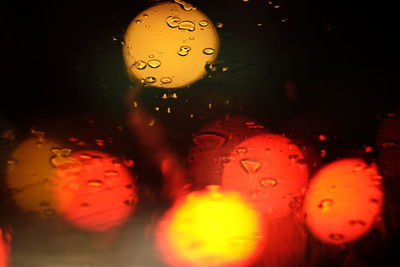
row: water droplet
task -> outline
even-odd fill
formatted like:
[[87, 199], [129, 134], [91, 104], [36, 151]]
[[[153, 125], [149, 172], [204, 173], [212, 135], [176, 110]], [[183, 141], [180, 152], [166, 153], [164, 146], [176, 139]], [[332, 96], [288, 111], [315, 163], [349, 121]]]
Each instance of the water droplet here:
[[232, 158], [228, 156], [223, 156], [219, 157], [219, 159], [222, 164], [226, 164], [230, 162]]
[[153, 60], [148, 61], [148, 66], [152, 68], [156, 68], [160, 66], [161, 64], [162, 63], [158, 60], [153, 59]]
[[143, 22], [140, 20], [136, 20], [135, 23], [140, 24]]
[[381, 143], [381, 147], [383, 150], [384, 151], [399, 151], [400, 149], [400, 142], [398, 142], [394, 140], [386, 140]]
[[369, 200], [373, 203], [378, 204], [380, 202], [379, 199], [373, 198], [372, 198]]
[[179, 24], [178, 28], [181, 30], [183, 30], [194, 31], [195, 29], [195, 24], [191, 21], [181, 21]]
[[215, 50], [212, 48], [205, 48], [204, 50], [203, 48], [203, 53], [207, 55], [211, 55], [214, 54]]
[[326, 199], [322, 200], [318, 206], [323, 212], [325, 212], [330, 209], [330, 208], [334, 203], [335, 202], [331, 199]]
[[54, 209], [48, 208], [44, 210], [43, 213], [47, 216], [54, 216], [56, 213]]
[[278, 182], [275, 178], [265, 177], [266, 178], [262, 178], [259, 180], [259, 184], [263, 187], [270, 188], [275, 187], [278, 183]]
[[209, 151], [214, 150], [219, 148], [224, 144], [225, 140], [225, 138], [221, 136], [215, 134], [211, 134], [205, 133], [207, 134], [201, 134], [194, 137], [193, 141], [197, 146], [200, 151]]
[[113, 170], [108, 170], [104, 172], [105, 179], [106, 178], [112, 178], [118, 176], [119, 174], [117, 171]]
[[191, 49], [189, 46], [181, 46], [179, 52], [178, 50], [178, 55], [182, 56], [186, 56], [189, 52]]
[[293, 209], [298, 209], [302, 207], [303, 200], [303, 196], [295, 196], [291, 202], [289, 203], [289, 207]]
[[238, 154], [243, 157], [247, 152], [249, 150], [245, 147], [240, 147], [236, 149], [237, 154]]
[[137, 200], [138, 199], [132, 196], [131, 196], [129, 197], [128, 198], [128, 199], [124, 201], [124, 204], [130, 206], [134, 206], [136, 204]]
[[190, 36], [189, 39], [190, 40], [194, 40], [196, 38], [194, 36]]
[[134, 165], [134, 161], [130, 159], [124, 159], [123, 162], [126, 167], [132, 167]]
[[254, 200], [256, 199], [259, 193], [259, 191], [257, 190], [250, 190], [249, 193], [251, 198]]
[[365, 227], [366, 225], [366, 223], [364, 221], [360, 220], [353, 220], [349, 221], [349, 224], [352, 226], [359, 228]]
[[303, 158], [304, 159], [300, 159], [296, 160], [296, 163], [301, 164], [307, 164], [307, 160]]
[[181, 22], [180, 18], [179, 18], [175, 16], [170, 16], [166, 18], [166, 22], [169, 27], [174, 28], [178, 27], [180, 22]]
[[252, 174], [256, 173], [261, 168], [262, 164], [257, 160], [247, 159], [243, 159], [239, 161], [242, 167], [247, 173]]
[[141, 70], [145, 69], [147, 65], [146, 62], [145, 62], [141, 60], [137, 61], [131, 66], [139, 70]]
[[87, 153], [83, 153], [79, 155], [79, 158], [82, 160], [89, 160], [93, 159], [93, 156]]
[[88, 186], [95, 187], [99, 187], [103, 185], [103, 181], [98, 179], [93, 179], [95, 180], [89, 180], [87, 183]]
[[162, 77], [160, 80], [162, 84], [168, 84], [172, 82], [172, 79], [169, 77]]
[[9, 159], [7, 162], [7, 163], [9, 166], [10, 167], [15, 166], [13, 165], [17, 164], [17, 160], [13, 159]]
[[46, 201], [42, 201], [39, 203], [39, 207], [44, 208], [51, 206], [50, 205], [50, 203]]
[[144, 19], [145, 18], [148, 18], [148, 15], [147, 14], [143, 14]]
[[208, 26], [208, 21], [206, 20], [201, 20], [199, 23], [199, 24], [201, 27], [205, 27]]
[[344, 235], [337, 233], [331, 233], [329, 236], [329, 238], [335, 241], [339, 241], [344, 240]]
[[151, 26], [147, 24], [146, 23], [145, 28], [149, 29], [150, 27]]
[[146, 76], [145, 82], [149, 84], [156, 82], [156, 78], [151, 76], [147, 77]]
[[196, 9], [193, 5], [182, 0], [174, 0], [174, 2], [179, 4], [182, 9], [186, 11], [194, 10]]
[[217, 23], [216, 24], [217, 29], [218, 28], [222, 28], [223, 27], [223, 23], [219, 22]]

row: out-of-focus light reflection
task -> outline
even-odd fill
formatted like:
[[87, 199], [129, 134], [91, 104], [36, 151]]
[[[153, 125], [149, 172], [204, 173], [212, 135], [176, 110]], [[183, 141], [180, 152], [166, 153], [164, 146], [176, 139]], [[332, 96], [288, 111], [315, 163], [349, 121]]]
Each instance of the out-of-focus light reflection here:
[[204, 190], [192, 192], [182, 199], [177, 201], [175, 205], [167, 212], [158, 225], [156, 243], [165, 261], [172, 266], [245, 266], [249, 264], [258, 256], [263, 244], [264, 236], [259, 215], [244, 199], [240, 194], [232, 191], [222, 191], [219, 186], [213, 185]]
[[245, 116], [229, 116], [225, 118], [211, 122], [204, 126], [193, 138], [193, 145], [190, 149], [188, 159], [189, 163], [188, 170], [190, 178], [192, 179], [194, 188], [199, 189], [211, 184], [221, 184], [222, 171], [224, 164], [231, 161], [230, 154], [239, 143], [252, 136], [269, 132], [261, 124], [252, 118]]
[[55, 166], [52, 162], [57, 157], [52, 150], [60, 146], [46, 139], [40, 138], [29, 138], [20, 144], [12, 153], [8, 161], [6, 181], [13, 198], [16, 203], [24, 212], [29, 213], [42, 217], [55, 216], [55, 205], [52, 193], [55, 187], [55, 183], [57, 179], [57, 174]]
[[305, 198], [304, 209], [306, 216], [306, 222], [312, 234], [323, 242], [333, 244], [342, 244], [354, 241], [365, 235], [373, 226], [377, 221], [381, 213], [384, 197], [381, 186], [381, 177], [378, 172], [377, 165], [374, 163], [368, 165], [361, 159], [354, 158], [339, 160], [331, 163], [320, 170], [313, 178]]
[[55, 191], [58, 212], [71, 224], [81, 229], [93, 231], [104, 231], [116, 226], [118, 226], [125, 222], [133, 212], [137, 202], [136, 187], [132, 176], [129, 171], [124, 165], [123, 161], [117, 158], [105, 153], [97, 151], [81, 151], [72, 153], [70, 157], [75, 160], [75, 165], [67, 168], [58, 168], [59, 181]]
[[240, 191], [258, 210], [264, 214], [267, 219], [282, 217], [290, 213], [291, 210], [300, 207], [302, 203], [302, 198], [308, 183], [308, 173], [307, 160], [300, 149], [289, 139], [280, 135], [272, 134], [263, 134], [249, 138], [236, 146], [230, 154], [231, 160], [224, 165], [222, 177], [222, 185], [225, 189], [236, 190]]
[[133, 19], [126, 32], [123, 50], [125, 62], [129, 75], [140, 80], [147, 85], [166, 88], [174, 88], [187, 86], [201, 78], [206, 72], [205, 67], [206, 63], [214, 61], [217, 55], [219, 46], [219, 40], [216, 29], [211, 21], [207, 16], [197, 9], [192, 7], [187, 8], [187, 4], [181, 1], [178, 3], [164, 3], [153, 6], [142, 12]]
[[4, 233], [4, 232], [0, 227], [0, 267], [8, 267], [9, 265], [9, 256], [11, 248], [10, 246], [11, 238], [11, 234], [9, 233]]

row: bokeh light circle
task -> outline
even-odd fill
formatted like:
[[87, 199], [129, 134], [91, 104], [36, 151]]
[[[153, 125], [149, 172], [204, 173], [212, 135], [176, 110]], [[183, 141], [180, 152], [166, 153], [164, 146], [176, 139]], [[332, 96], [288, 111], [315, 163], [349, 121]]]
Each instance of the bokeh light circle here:
[[194, 7], [184, 8], [183, 4], [173, 3], [162, 3], [151, 7], [138, 14], [133, 20], [126, 31], [123, 49], [124, 58], [127, 69], [130, 76], [140, 80], [148, 85], [166, 88], [176, 88], [186, 86], [198, 80], [206, 73], [205, 66], [208, 62], [213, 62], [217, 56], [219, 45], [219, 40], [217, 32], [210, 19], [204, 14]]
[[323, 242], [333, 244], [341, 244], [351, 242], [360, 238], [368, 232], [372, 227], [381, 214], [384, 197], [381, 182], [382, 177], [379, 175], [377, 166], [374, 162], [370, 165], [366, 164], [362, 159], [354, 158], [338, 160], [327, 165], [317, 172], [313, 178], [305, 198], [304, 209], [306, 216], [306, 223], [312, 234]]
[[263, 243], [263, 231], [259, 215], [238, 193], [231, 191], [221, 191], [219, 186], [213, 185], [204, 190], [192, 192], [175, 204], [164, 216], [158, 225], [156, 243], [163, 259], [172, 266], [245, 266], [251, 262], [258, 256]]

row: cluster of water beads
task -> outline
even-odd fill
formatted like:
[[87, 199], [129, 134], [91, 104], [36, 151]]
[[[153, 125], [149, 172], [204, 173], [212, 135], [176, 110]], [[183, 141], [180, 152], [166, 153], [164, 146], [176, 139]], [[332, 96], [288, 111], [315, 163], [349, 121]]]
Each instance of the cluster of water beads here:
[[181, 30], [195, 31], [195, 24], [191, 21], [187, 20], [181, 21], [182, 20], [178, 17], [174, 16], [168, 16], [165, 21], [166, 21], [166, 24], [171, 28], [177, 28]]

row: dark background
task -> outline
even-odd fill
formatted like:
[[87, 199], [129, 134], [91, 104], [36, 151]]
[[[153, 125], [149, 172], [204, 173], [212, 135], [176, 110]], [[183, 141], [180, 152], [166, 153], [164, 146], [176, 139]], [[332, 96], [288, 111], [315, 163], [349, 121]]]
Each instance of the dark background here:
[[[136, 100], [164, 126], [170, 144], [180, 156], [185, 157], [191, 142], [192, 134], [209, 121], [227, 114], [249, 115], [262, 122], [268, 129], [314, 142], [319, 134], [326, 134], [334, 141], [331, 145], [335, 158], [342, 152], [374, 144], [379, 118], [399, 106], [398, 89], [397, 32], [395, 8], [388, 2], [356, 3], [329, 0], [283, 1], [270, 4], [266, 1], [252, 0], [245, 2], [238, 0], [200, 0], [192, 2], [215, 23], [222, 22], [224, 27], [218, 29], [221, 40], [219, 61], [230, 69], [226, 72], [218, 71], [187, 88], [175, 89], [179, 99], [161, 99], [164, 90], [144, 87]], [[105, 148], [107, 152], [135, 159], [139, 174], [144, 168], [137, 144], [128, 130], [127, 117], [133, 99], [129, 98], [133, 86], [126, 75], [122, 54], [122, 44], [124, 31], [136, 14], [158, 1], [113, 1], [27, 1], [9, 1], [1, 5], [2, 83], [0, 87], [0, 129], [13, 128], [18, 140], [30, 134], [31, 127], [45, 131], [48, 136], [64, 140], [73, 136], [93, 143], [94, 138], [113, 137], [113, 145]], [[138, 181], [158, 192], [161, 186], [159, 178], [147, 169], [147, 176]], [[287, 90], [293, 90], [294, 98], [288, 97]], [[167, 106], [172, 108], [172, 114], [165, 113]], [[208, 103], [213, 103], [213, 109], [208, 109]], [[160, 112], [153, 111], [156, 106], [161, 108]]]

